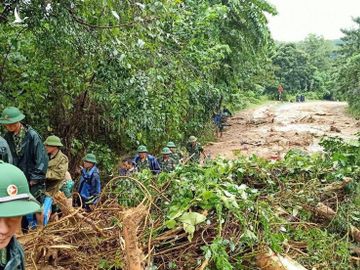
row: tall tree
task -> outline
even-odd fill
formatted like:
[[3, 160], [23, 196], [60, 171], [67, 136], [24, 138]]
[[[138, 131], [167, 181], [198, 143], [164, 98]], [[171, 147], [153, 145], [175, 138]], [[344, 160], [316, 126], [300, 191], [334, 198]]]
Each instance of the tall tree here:
[[356, 27], [350, 30], [342, 30], [344, 36], [342, 39], [343, 42], [339, 51], [339, 57], [337, 65], [339, 71], [335, 75], [334, 86], [338, 94], [346, 97], [350, 105], [353, 110], [360, 114], [360, 17], [353, 19], [356, 24]]
[[291, 92], [304, 91], [312, 90], [314, 86], [314, 74], [316, 70], [316, 67], [312, 66], [310, 62], [310, 58], [307, 53], [299, 49], [295, 43], [290, 43], [286, 44], [281, 44], [279, 45], [273, 58], [273, 63], [275, 66], [275, 74], [279, 81], [287, 91]]
[[[182, 140], [191, 133], [202, 133], [222, 95], [227, 101], [236, 94], [249, 91], [262, 82], [259, 76], [261, 68], [267, 61], [266, 50], [272, 46], [265, 13], [275, 14], [274, 8], [265, 1], [253, 0], [209, 1], [201, 0], [132, 2], [128, 1], [100, 1], [96, 0], [82, 1], [63, 0], [47, 1], [40, 0], [24, 1], [7, 1], [2, 4], [0, 26], [0, 98], [3, 105], [16, 104], [26, 111], [28, 122], [37, 126], [44, 134], [53, 132], [63, 137], [68, 149], [79, 150], [95, 146], [92, 142], [105, 146], [94, 150], [102, 151], [108, 147], [117, 150], [128, 150], [138, 143], [145, 143], [152, 147], [159, 147], [167, 139]], [[13, 22], [15, 12], [22, 21]]]

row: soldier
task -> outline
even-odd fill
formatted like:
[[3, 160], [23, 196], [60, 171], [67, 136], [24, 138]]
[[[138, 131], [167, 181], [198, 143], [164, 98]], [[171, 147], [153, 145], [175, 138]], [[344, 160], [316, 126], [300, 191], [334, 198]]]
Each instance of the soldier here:
[[161, 154], [163, 155], [161, 159], [160, 160], [160, 166], [162, 171], [165, 172], [170, 172], [174, 170], [176, 166], [176, 161], [170, 157], [172, 153], [168, 147], [164, 147], [162, 150]]
[[96, 156], [93, 154], [87, 154], [83, 160], [83, 168], [81, 171], [81, 175], [79, 188], [79, 192], [81, 199], [83, 208], [87, 211], [91, 211], [92, 206], [96, 204], [99, 198], [101, 190], [101, 187], [99, 171], [96, 165], [97, 163]]
[[[46, 175], [46, 179], [45, 181], [46, 187], [46, 191], [51, 198], [53, 198], [55, 194], [59, 192], [61, 187], [63, 184], [68, 167], [68, 159], [66, 155], [62, 153], [60, 149], [63, 145], [59, 137], [52, 135], [47, 138], [44, 143], [46, 149], [49, 157], [48, 168]], [[49, 217], [49, 212], [51, 212], [52, 218], [57, 217], [55, 212], [59, 212], [59, 208], [56, 204], [52, 203], [51, 207], [49, 202], [49, 209], [45, 209], [47, 202], [44, 206], [44, 210], [45, 214], [44, 223], [45, 226]]]
[[189, 141], [187, 145], [187, 150], [189, 155], [189, 159], [191, 163], [200, 163], [200, 161], [201, 153], [206, 159], [206, 156], [203, 148], [200, 143], [197, 142], [197, 138], [194, 136], [190, 136], [189, 139]]
[[179, 164], [182, 160], [182, 156], [180, 152], [176, 150], [176, 146], [174, 142], [171, 141], [167, 143], [166, 147], [168, 147], [170, 149], [171, 153], [170, 157], [174, 160], [175, 160], [176, 164]]
[[140, 145], [137, 150], [138, 154], [135, 158], [134, 161], [139, 172], [140, 172], [145, 169], [149, 169], [153, 174], [157, 174], [161, 172], [160, 166], [156, 158], [148, 153], [146, 146], [142, 145]]
[[16, 239], [15, 234], [18, 230], [20, 226], [22, 217], [26, 215], [41, 211], [40, 203], [31, 195], [26, 177], [22, 171], [13, 165], [0, 161], [0, 269], [10, 270], [15, 269], [24, 270], [25, 266], [24, 253], [23, 249]]
[[[0, 120], [0, 124], [3, 124], [8, 131], [4, 137], [8, 144], [13, 158], [13, 164], [22, 170], [26, 177], [29, 185], [31, 194], [42, 204], [44, 199], [45, 185], [45, 177], [48, 165], [48, 159], [44, 145], [39, 134], [31, 127], [21, 122], [26, 116], [16, 107], [8, 107], [3, 110]], [[42, 215], [37, 212], [36, 219], [38, 224], [42, 224]]]
[[216, 127], [216, 137], [220, 137], [221, 138], [223, 134], [224, 128], [224, 123], [223, 119], [224, 117], [222, 113], [223, 112], [219, 112], [219, 113], [214, 114], [212, 119]]
[[119, 171], [119, 175], [122, 176], [129, 176], [137, 172], [136, 164], [134, 162], [131, 158], [126, 158], [124, 159], [123, 159], [120, 165]]
[[9, 146], [7, 142], [4, 138], [0, 136], [0, 159], [4, 161], [5, 162], [12, 164], [13, 162], [12, 155]]
[[46, 190], [50, 196], [54, 196], [60, 189], [64, 181], [66, 173], [68, 170], [68, 158], [60, 149], [63, 145], [59, 137], [52, 135], [47, 138], [44, 143], [49, 157], [48, 169], [46, 175]]

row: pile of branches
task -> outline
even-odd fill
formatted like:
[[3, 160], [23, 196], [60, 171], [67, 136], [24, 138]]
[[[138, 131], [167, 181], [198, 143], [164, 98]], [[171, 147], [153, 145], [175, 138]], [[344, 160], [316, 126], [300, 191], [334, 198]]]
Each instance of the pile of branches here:
[[60, 220], [54, 222], [50, 222], [46, 227], [35, 230], [21, 236], [17, 238], [24, 246], [26, 255], [27, 263], [29, 269], [85, 269], [138, 269], [129, 267], [135, 264], [141, 265], [141, 257], [142, 252], [138, 246], [138, 241], [137, 237], [139, 226], [144, 223], [144, 219], [148, 213], [149, 205], [144, 199], [137, 207], [126, 209], [118, 204], [116, 198], [105, 198], [103, 192], [102, 202], [91, 212], [85, 212], [81, 207], [74, 209], [69, 203], [63, 193], [59, 192], [54, 198], [55, 202], [60, 206], [62, 216]]
[[[270, 162], [256, 158], [241, 158], [235, 161], [217, 160], [204, 166], [185, 166], [170, 174], [162, 174], [156, 177], [146, 171], [135, 177], [117, 177], [108, 182], [102, 193], [101, 202], [92, 212], [86, 213], [80, 209], [73, 209], [60, 193], [54, 198], [63, 212], [63, 218], [44, 227], [19, 238], [25, 247], [29, 269], [41, 269], [50, 265], [58, 269], [127, 269], [131, 270], [152, 269], [220, 269], [224, 270], [241, 269], [282, 270], [293, 269], [355, 269], [359, 266], [360, 220], [358, 209], [360, 200], [359, 187], [360, 169], [353, 159], [340, 164], [328, 156], [314, 157], [299, 152], [288, 154], [284, 161]], [[341, 246], [341, 253], [336, 249]]]

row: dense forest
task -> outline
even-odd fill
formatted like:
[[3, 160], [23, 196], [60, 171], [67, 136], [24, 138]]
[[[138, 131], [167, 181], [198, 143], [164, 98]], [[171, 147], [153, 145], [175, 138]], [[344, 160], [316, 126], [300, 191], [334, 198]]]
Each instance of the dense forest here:
[[284, 44], [272, 40], [267, 24], [267, 16], [276, 14], [276, 9], [265, 1], [252, 0], [216, 1], [147, 1], [143, 3], [127, 1], [104, 1], [15, 1], [5, 0], [0, 8], [0, 94], [1, 106], [17, 105], [26, 113], [28, 122], [40, 131], [43, 136], [53, 133], [63, 138], [69, 154], [76, 160], [86, 150], [98, 152], [104, 163], [112, 159], [110, 153], [128, 152], [142, 142], [157, 150], [166, 140], [184, 141], [191, 134], [202, 136], [208, 135], [212, 114], [223, 104], [235, 109], [241, 108], [265, 95], [274, 98], [278, 84], [282, 84], [289, 99], [297, 93], [307, 92], [309, 98], [348, 99], [354, 111], [359, 103], [359, 85], [358, 66], [360, 19], [355, 19], [359, 26], [352, 30], [346, 30], [340, 46], [315, 35], [308, 36], [303, 42]]
[[[151, 148], [158, 147], [168, 140], [184, 140], [188, 135], [198, 133], [207, 126], [222, 97], [225, 102], [241, 107], [252, 97], [256, 98], [258, 94], [254, 90], [270, 76], [263, 66], [271, 66], [267, 53], [273, 45], [266, 22], [265, 13], [275, 14], [275, 9], [264, 1], [147, 1], [143, 3], [127, 1], [110, 1], [100, 2], [95, 0], [86, 2], [62, 1], [7, 1], [2, 5], [0, 26], [1, 74], [0, 82], [2, 106], [14, 104], [26, 111], [27, 120], [44, 134], [55, 133], [64, 139], [66, 147], [76, 152], [85, 148], [106, 154], [107, 149], [114, 151], [133, 149], [139, 143], [148, 144]], [[13, 22], [15, 7], [23, 22]]]

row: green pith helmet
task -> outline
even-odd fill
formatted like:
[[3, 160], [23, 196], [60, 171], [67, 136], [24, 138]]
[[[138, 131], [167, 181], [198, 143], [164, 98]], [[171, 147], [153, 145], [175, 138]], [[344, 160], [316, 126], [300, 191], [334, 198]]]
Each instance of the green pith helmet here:
[[137, 150], [138, 153], [148, 153], [147, 147], [143, 145], [140, 145]]
[[47, 138], [44, 143], [44, 145], [51, 146], [61, 147], [64, 145], [61, 142], [60, 138], [54, 135], [48, 137]]
[[166, 146], [169, 148], [176, 148], [176, 146], [174, 142], [170, 141], [171, 142], [168, 142]]
[[90, 153], [89, 154], [85, 154], [87, 155], [83, 158], [83, 161], [89, 162], [95, 164], [97, 163], [96, 156], [94, 154]]
[[161, 154], [165, 155], [169, 155], [172, 154], [171, 149], [170, 151], [169, 147], [164, 147], [162, 150]]
[[14, 107], [8, 107], [3, 110], [0, 120], [0, 124], [13, 124], [19, 122], [25, 118], [25, 116], [18, 108]]
[[197, 138], [194, 136], [190, 136], [189, 138], [189, 142], [192, 142], [190, 143], [195, 142], [197, 141]]
[[27, 215], [32, 213], [41, 211], [41, 206], [39, 202], [31, 195], [26, 177], [22, 171], [13, 165], [0, 161], [0, 217], [15, 217]]

